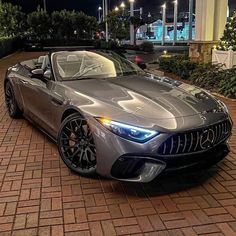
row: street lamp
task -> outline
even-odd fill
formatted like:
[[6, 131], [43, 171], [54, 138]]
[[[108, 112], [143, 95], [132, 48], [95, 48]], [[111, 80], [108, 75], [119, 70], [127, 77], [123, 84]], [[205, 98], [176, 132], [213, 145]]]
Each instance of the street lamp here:
[[125, 7], [126, 7], [124, 2], [122, 2], [120, 6], [122, 10], [123, 15], [124, 15]]
[[162, 5], [162, 32], [163, 30], [162, 35], [162, 45], [166, 44], [165, 43], [165, 33], [166, 19], [166, 3]]
[[178, 16], [178, 0], [175, 0], [174, 3], [174, 33], [173, 44], [174, 46], [177, 40], [177, 30]]
[[[134, 45], [134, 24], [133, 26], [132, 22], [130, 22], [130, 44], [133, 45]], [[129, 0], [130, 4], [130, 17], [132, 18], [134, 15], [134, 1], [136, 0]]]
[[125, 3], [123, 1], [120, 5], [120, 6], [123, 10], [125, 7]]
[[119, 11], [119, 8], [117, 6], [113, 9], [117, 12]]
[[101, 23], [101, 15], [102, 7], [100, 5], [98, 8], [98, 22]]

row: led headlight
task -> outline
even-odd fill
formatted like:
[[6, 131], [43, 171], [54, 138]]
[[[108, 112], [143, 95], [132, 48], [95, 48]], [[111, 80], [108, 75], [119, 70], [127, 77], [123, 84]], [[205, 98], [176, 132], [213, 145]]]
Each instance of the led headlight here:
[[97, 120], [109, 130], [115, 134], [124, 138], [127, 139], [137, 142], [142, 143], [146, 142], [154, 137], [159, 134], [157, 131], [153, 130], [146, 129], [130, 125], [118, 122], [103, 118], [97, 118]]
[[228, 107], [225, 105], [226, 104], [221, 101], [219, 99], [218, 102], [221, 107], [225, 113], [229, 113]]

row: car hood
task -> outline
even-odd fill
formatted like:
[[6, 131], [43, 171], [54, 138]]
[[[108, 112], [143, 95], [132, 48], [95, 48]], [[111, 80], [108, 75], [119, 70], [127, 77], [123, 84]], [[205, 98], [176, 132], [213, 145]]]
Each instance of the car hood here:
[[155, 77], [151, 75], [141, 76], [129, 76], [117, 78], [101, 79], [90, 79], [78, 81], [70, 81], [66, 82], [66, 85], [75, 91], [86, 96], [97, 102], [102, 102], [117, 108], [118, 109], [144, 118], [159, 119], [166, 119], [190, 116], [205, 112], [209, 112], [214, 109], [217, 109], [219, 106], [218, 102], [208, 93], [200, 89], [193, 86], [163, 77]]

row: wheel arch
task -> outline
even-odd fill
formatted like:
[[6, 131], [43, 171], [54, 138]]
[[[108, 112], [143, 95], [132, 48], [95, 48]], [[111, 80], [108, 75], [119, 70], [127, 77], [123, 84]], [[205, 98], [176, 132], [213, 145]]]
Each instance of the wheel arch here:
[[10, 83], [11, 83], [10, 79], [7, 77], [4, 79], [4, 89], [6, 85], [8, 81]]
[[66, 109], [63, 113], [63, 114], [61, 118], [61, 123], [69, 116], [73, 114], [77, 113], [81, 115], [83, 118], [82, 112], [75, 108], [70, 108]]

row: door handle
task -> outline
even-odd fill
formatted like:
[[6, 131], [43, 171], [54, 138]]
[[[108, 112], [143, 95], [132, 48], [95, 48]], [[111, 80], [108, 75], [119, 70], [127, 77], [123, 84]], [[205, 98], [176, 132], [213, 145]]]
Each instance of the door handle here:
[[51, 100], [52, 102], [53, 103], [60, 106], [63, 105], [63, 101], [53, 97]]

